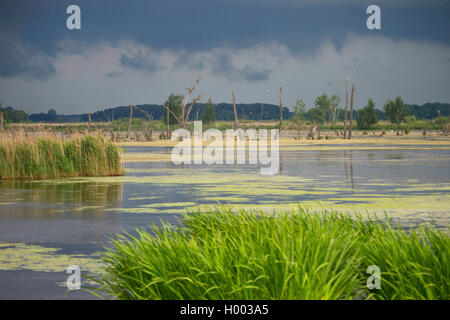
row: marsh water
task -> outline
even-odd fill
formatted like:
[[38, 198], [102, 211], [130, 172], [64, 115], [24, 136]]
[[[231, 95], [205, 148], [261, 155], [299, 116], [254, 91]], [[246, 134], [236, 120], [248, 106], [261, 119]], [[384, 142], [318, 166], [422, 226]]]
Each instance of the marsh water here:
[[450, 147], [436, 145], [346, 145], [280, 146], [280, 172], [273, 176], [262, 176], [258, 165], [174, 165], [169, 159], [170, 147], [126, 147], [124, 167], [127, 173], [123, 177], [82, 178], [26, 182], [12, 181], [0, 181], [0, 299], [69, 299], [73, 298], [92, 299], [96, 297], [82, 290], [67, 291], [65, 285], [68, 275], [65, 271], [69, 265], [80, 265], [83, 274], [102, 270], [98, 252], [111, 245], [110, 239], [114, 234], [125, 231], [132, 233], [136, 227], [144, 227], [153, 223], [159, 225], [164, 221], [178, 225], [181, 213], [205, 205], [231, 205], [235, 208], [251, 208], [266, 211], [292, 209], [300, 205], [312, 210], [333, 209], [341, 211], [386, 214], [406, 227], [430, 222], [447, 229], [450, 215]]

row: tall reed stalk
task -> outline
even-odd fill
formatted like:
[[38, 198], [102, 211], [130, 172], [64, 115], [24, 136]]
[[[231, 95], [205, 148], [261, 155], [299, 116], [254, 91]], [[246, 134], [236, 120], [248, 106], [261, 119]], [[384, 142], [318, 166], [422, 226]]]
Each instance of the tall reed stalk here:
[[0, 179], [37, 179], [84, 176], [105, 176], [120, 175], [124, 172], [121, 165], [120, 150], [115, 145], [101, 136], [81, 135], [77, 135], [64, 141], [54, 135], [48, 134], [44, 136], [36, 137], [31, 137], [19, 132], [9, 135], [0, 135]]

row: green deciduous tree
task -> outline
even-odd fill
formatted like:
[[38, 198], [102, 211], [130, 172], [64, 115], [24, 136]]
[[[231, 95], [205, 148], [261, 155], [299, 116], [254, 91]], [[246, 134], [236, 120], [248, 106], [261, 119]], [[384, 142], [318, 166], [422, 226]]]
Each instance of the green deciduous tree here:
[[340, 110], [339, 111], [339, 107], [340, 99], [338, 95], [335, 95], [331, 96], [329, 100], [330, 100], [331, 116], [331, 120], [334, 124], [338, 118]]
[[321, 123], [330, 121], [332, 115], [331, 102], [328, 96], [324, 93], [321, 96], [317, 97], [315, 101], [315, 105], [317, 110], [314, 111], [316, 119], [320, 114], [321, 119]]
[[372, 99], [369, 99], [367, 105], [362, 109], [357, 112], [357, 125], [359, 129], [365, 130], [370, 129], [370, 126], [377, 123], [378, 121], [378, 116], [375, 109], [375, 105]]
[[402, 100], [401, 97], [397, 97], [394, 101], [392, 100], [388, 100], [388, 101], [384, 106], [384, 112], [387, 117], [393, 124], [397, 124], [398, 127], [401, 123], [405, 121], [405, 117], [409, 115], [409, 110]]
[[28, 116], [25, 112], [20, 110], [16, 110], [11, 107], [2, 108], [2, 104], [0, 102], [0, 110], [3, 114], [4, 119], [5, 123], [12, 123], [23, 122], [27, 121]]
[[[183, 100], [184, 99], [183, 95], [177, 95], [172, 93], [164, 104], [170, 111], [169, 114], [169, 124], [178, 124], [179, 121], [174, 117], [174, 115], [178, 117], [178, 118], [181, 117], [181, 112]], [[168, 124], [167, 123], [167, 112], [164, 112], [164, 123]]]
[[210, 124], [215, 122], [214, 104], [212, 102], [210, 98], [205, 106], [205, 109], [201, 117], [203, 123], [206, 124]]
[[324, 121], [323, 114], [319, 108], [320, 107], [315, 107], [308, 110], [307, 115], [309, 119], [310, 120], [315, 123], [322, 124]]

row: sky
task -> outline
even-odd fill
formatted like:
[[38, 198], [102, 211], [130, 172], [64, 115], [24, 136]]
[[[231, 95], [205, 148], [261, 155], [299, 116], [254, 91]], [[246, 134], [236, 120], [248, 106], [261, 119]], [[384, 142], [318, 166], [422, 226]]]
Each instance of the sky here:
[[[33, 113], [46, 112], [51, 108], [62, 114], [76, 114], [129, 104], [162, 104], [171, 93], [184, 94], [186, 86], [192, 86], [197, 77], [202, 77], [197, 92], [204, 95], [203, 102], [210, 98], [216, 103], [232, 101], [232, 90], [236, 91], [237, 101], [241, 103], [279, 103], [279, 86], [283, 87], [283, 103], [291, 109], [298, 98], [303, 99], [308, 109], [314, 106], [314, 99], [323, 93], [340, 95], [342, 107], [345, 99], [345, 74], [349, 75], [351, 83], [355, 83], [355, 108], [363, 108], [371, 97], [379, 110], [387, 100], [400, 96], [408, 104], [422, 104], [428, 102], [450, 102], [450, 0], [397, 0], [393, 1], [357, 0], [113, 0], [106, 1], [92, 0], [0, 0], [0, 103]], [[81, 8], [81, 30], [68, 30], [66, 9], [73, 3]], [[381, 8], [381, 30], [368, 30], [366, 9], [373, 3]]]

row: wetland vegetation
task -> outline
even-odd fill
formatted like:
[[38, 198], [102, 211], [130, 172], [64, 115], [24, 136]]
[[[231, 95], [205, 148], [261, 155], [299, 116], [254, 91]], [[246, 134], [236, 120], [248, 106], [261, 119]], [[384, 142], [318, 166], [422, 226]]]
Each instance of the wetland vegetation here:
[[[137, 235], [121, 235], [114, 240], [114, 246], [103, 255], [106, 270], [96, 281], [101, 287], [93, 293], [109, 295], [121, 299], [449, 299], [450, 265], [450, 240], [447, 234], [428, 225], [408, 232], [387, 219], [358, 215], [351, 216], [331, 211], [311, 212], [300, 207], [289, 212], [276, 212], [269, 214], [262, 211], [242, 210], [235, 212], [229, 207], [205, 208], [184, 215], [182, 225], [176, 228], [167, 224], [161, 228], [153, 227], [150, 232], [138, 229]], [[380, 267], [381, 286], [376, 290], [368, 289], [368, 265]]]
[[23, 133], [16, 133], [9, 135], [5, 134], [0, 136], [0, 179], [41, 179], [86, 176], [107, 176], [120, 175], [123, 173], [119, 148], [103, 137], [99, 135], [94, 136], [88, 135], [78, 135], [64, 141], [56, 136], [48, 134], [44, 136], [30, 137]]

